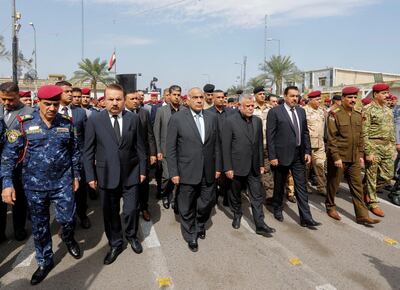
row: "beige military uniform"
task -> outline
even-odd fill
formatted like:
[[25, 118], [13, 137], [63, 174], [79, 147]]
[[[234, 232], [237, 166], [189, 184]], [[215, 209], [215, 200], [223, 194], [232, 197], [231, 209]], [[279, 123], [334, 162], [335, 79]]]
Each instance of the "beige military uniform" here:
[[261, 118], [262, 122], [263, 133], [264, 153], [264, 158], [265, 174], [262, 175], [262, 184], [266, 192], [267, 197], [271, 197], [273, 194], [273, 184], [274, 186], [272, 173], [269, 162], [268, 157], [266, 142], [266, 128], [267, 116], [269, 111], [272, 107], [272, 106], [266, 103], [262, 106], [260, 106], [256, 101], [255, 104], [254, 111], [253, 115], [258, 117]]
[[309, 131], [310, 140], [312, 152], [312, 164], [317, 180], [317, 189], [319, 193], [326, 194], [326, 185], [325, 166], [326, 158], [324, 138], [326, 115], [325, 111], [321, 108], [314, 109], [308, 105], [304, 107], [306, 113], [307, 123]]

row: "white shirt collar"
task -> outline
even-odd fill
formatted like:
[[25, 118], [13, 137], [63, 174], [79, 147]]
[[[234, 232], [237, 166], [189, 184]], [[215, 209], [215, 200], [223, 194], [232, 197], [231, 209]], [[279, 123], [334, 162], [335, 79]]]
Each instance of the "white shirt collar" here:
[[197, 113], [190, 108], [190, 110], [192, 114], [193, 118], [194, 117], [197, 115], [200, 115], [198, 116], [203, 117], [203, 110], [202, 110], [198, 113]]
[[[122, 119], [122, 111], [117, 115], [119, 120], [121, 117]], [[113, 119], [113, 117], [115, 115], [111, 114], [109, 113], [111, 112], [108, 112], [110, 119]]]
[[[292, 108], [288, 105], [285, 103], [284, 104], [284, 105], [287, 111], [291, 111]], [[295, 106], [294, 109], [295, 111]]]

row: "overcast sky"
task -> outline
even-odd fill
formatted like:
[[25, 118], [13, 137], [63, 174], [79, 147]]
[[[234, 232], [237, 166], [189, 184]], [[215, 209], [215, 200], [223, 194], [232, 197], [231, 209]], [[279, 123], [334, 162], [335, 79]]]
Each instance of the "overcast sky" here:
[[[194, 86], [202, 86], [209, 80], [219, 88], [225, 89], [236, 83], [241, 67], [234, 62], [242, 62], [243, 56], [247, 56], [247, 79], [260, 73], [258, 67], [264, 57], [264, 14], [268, 14], [268, 37], [280, 40], [281, 55], [290, 55], [300, 69], [307, 70], [333, 66], [375, 71], [400, 73], [400, 0], [179, 0], [84, 0], [85, 22], [84, 57], [92, 59], [98, 57], [108, 61], [115, 47], [117, 56], [117, 73], [142, 73], [138, 87], [147, 87], [153, 75], [159, 79], [159, 86], [164, 87], [175, 83], [187, 88]], [[38, 73], [43, 79], [50, 73], [63, 73], [71, 77], [81, 57], [81, 0], [17, 0], [17, 10], [22, 13], [20, 37], [20, 48], [25, 55], [30, 57], [33, 50], [33, 31], [29, 24], [32, 20], [37, 31]], [[0, 0], [0, 34], [6, 38], [7, 49], [11, 50], [11, 0]], [[0, 76], [11, 76], [11, 64], [0, 60]], [[267, 44], [267, 57], [278, 53], [278, 42], [274, 41]]]

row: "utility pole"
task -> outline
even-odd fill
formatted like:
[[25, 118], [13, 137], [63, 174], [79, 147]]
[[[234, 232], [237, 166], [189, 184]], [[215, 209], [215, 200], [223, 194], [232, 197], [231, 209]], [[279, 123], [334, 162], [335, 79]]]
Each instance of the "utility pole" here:
[[81, 58], [83, 61], [84, 57], [84, 0], [82, 0], [81, 3], [81, 27], [82, 31], [81, 32]]
[[266, 59], [267, 47], [267, 30], [268, 26], [267, 28], [268, 15], [266, 13], [265, 18], [264, 35], [264, 64], [266, 63]]
[[243, 59], [243, 77], [242, 81], [243, 81], [242, 87], [245, 87], [246, 81], [246, 72], [247, 60], [247, 56], [244, 56]]
[[18, 46], [17, 31], [19, 28], [18, 20], [20, 17], [19, 13], [17, 16], [16, 7], [16, 1], [12, 0], [12, 79], [15, 84], [18, 84], [18, 70], [17, 66], [18, 58]]

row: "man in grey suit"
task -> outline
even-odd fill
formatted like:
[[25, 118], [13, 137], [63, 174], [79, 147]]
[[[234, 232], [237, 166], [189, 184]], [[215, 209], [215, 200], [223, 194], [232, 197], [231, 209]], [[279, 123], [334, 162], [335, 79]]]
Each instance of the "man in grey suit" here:
[[164, 208], [168, 209], [171, 205], [174, 209], [175, 203], [174, 197], [172, 197], [172, 194], [174, 187], [173, 183], [171, 182], [167, 164], [167, 156], [166, 145], [168, 124], [171, 116], [182, 109], [180, 105], [181, 97], [181, 89], [178, 85], [174, 85], [169, 88], [170, 96], [170, 102], [168, 105], [161, 107], [157, 110], [155, 121], [153, 129], [156, 142], [157, 152], [157, 157], [158, 161], [162, 163], [162, 182], [161, 191], [162, 199]]
[[248, 187], [250, 193], [249, 197], [256, 229], [256, 233], [264, 236], [268, 236], [276, 230], [266, 225], [264, 221], [263, 204], [265, 197], [265, 193], [261, 187], [261, 175], [265, 170], [264, 166], [262, 120], [258, 116], [253, 116], [254, 108], [254, 97], [242, 95], [239, 99], [240, 104], [239, 111], [232, 114], [225, 120], [222, 136], [222, 146], [224, 169], [225, 174], [229, 181], [229, 190], [228, 194], [230, 206], [234, 214], [232, 227], [236, 229], [240, 228], [240, 222], [242, 214], [241, 203], [241, 195], [242, 189]]
[[[18, 115], [27, 115], [32, 113], [34, 109], [26, 106], [20, 101], [18, 84], [17, 85], [12, 82], [7, 82], [0, 85], [0, 97], [3, 103], [0, 107], [0, 119], [4, 119], [7, 129], [12, 129], [19, 125], [17, 118]], [[12, 208], [13, 216], [13, 222], [15, 239], [18, 241], [23, 241], [26, 237], [25, 225], [26, 219], [27, 207], [26, 200], [22, 185], [21, 176], [21, 167], [17, 166], [14, 173], [15, 178], [14, 182], [17, 198], [17, 200]], [[7, 204], [1, 202], [0, 207], [0, 241], [5, 239], [6, 220], [7, 212]]]
[[86, 178], [90, 187], [95, 190], [99, 187], [102, 203], [105, 232], [109, 242], [110, 249], [104, 260], [105, 265], [113, 263], [122, 251], [123, 239], [120, 215], [120, 199], [123, 198], [123, 215], [125, 223], [125, 235], [134, 252], [139, 254], [143, 250], [137, 236], [139, 217], [139, 184], [144, 181], [146, 173], [146, 156], [140, 130], [139, 116], [125, 110], [124, 93], [122, 87], [116, 84], [107, 86], [105, 93], [106, 110], [93, 115], [88, 119], [85, 136], [84, 163]]
[[220, 150], [220, 146], [218, 132], [218, 122], [214, 113], [203, 111], [204, 99], [204, 95], [200, 88], [192, 88], [188, 93], [188, 101], [189, 109], [183, 110], [173, 115], [169, 121], [166, 147], [167, 151], [167, 162], [170, 176], [173, 183], [180, 186], [179, 193], [177, 197], [178, 203], [178, 208], [181, 219], [181, 229], [183, 237], [187, 242], [190, 249], [195, 253], [198, 249], [197, 237], [204, 239], [206, 235], [205, 224], [208, 220], [215, 201], [215, 178], [219, 177], [221, 171]]

